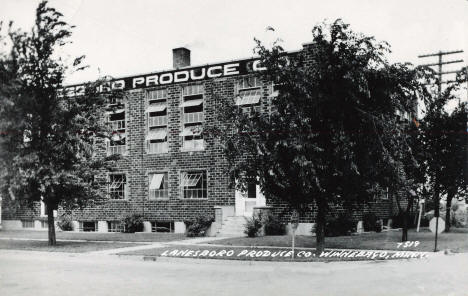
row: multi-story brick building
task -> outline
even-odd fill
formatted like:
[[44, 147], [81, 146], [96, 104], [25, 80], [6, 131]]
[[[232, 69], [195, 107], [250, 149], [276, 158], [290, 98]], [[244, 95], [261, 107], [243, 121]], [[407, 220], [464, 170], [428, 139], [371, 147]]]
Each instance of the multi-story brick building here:
[[[72, 215], [75, 230], [104, 232], [117, 231], [121, 228], [120, 220], [131, 214], [141, 214], [145, 220], [145, 231], [167, 230], [177, 232], [185, 232], [185, 221], [200, 215], [215, 215], [216, 220], [211, 229], [212, 235], [219, 231], [225, 233], [243, 233], [238, 221], [245, 221], [243, 217], [251, 216], [255, 208], [270, 206], [287, 221], [288, 215], [281, 210], [286, 208], [283, 204], [268, 204], [257, 185], [249, 186], [247, 193], [237, 192], [229, 186], [229, 178], [223, 169], [227, 164], [220, 145], [211, 138], [203, 138], [202, 128], [218, 124], [215, 117], [220, 100], [236, 100], [236, 104], [248, 111], [251, 107], [267, 113], [271, 97], [275, 95], [272, 84], [262, 79], [257, 73], [262, 70], [257, 59], [246, 59], [204, 66], [190, 67], [190, 51], [185, 48], [173, 49], [174, 70], [122, 78], [113, 80], [109, 87], [123, 90], [125, 94], [123, 101], [111, 100], [112, 110], [104, 114], [115, 133], [111, 140], [97, 146], [97, 153], [118, 154], [124, 156], [118, 161], [116, 171], [102, 173], [108, 181], [107, 195], [99, 202], [82, 210], [75, 210]], [[3, 211], [3, 228], [47, 228], [44, 206], [38, 204], [35, 209], [27, 209], [4, 202]], [[371, 206], [384, 220], [392, 215], [392, 202], [387, 195], [381, 197]], [[310, 234], [314, 218], [312, 213], [300, 221], [299, 233]], [[82, 86], [70, 86], [65, 91], [79, 93]], [[306, 56], [312, 45], [304, 43], [303, 50]]]

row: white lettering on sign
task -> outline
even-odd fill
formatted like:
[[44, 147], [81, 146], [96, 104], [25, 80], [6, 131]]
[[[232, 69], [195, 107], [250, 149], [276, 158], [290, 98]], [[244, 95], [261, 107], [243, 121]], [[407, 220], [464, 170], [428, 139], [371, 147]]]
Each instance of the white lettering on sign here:
[[140, 85], [144, 83], [145, 79], [142, 77], [136, 77], [138, 78], [133, 78], [132, 88], [135, 88]]
[[[222, 66], [216, 66], [208, 68], [207, 75], [210, 78], [221, 77], [219, 76], [223, 75], [222, 68]], [[214, 72], [216, 71], [217, 73]]]
[[230, 64], [224, 65], [224, 75], [226, 76], [235, 75], [239, 74], [238, 67], [239, 67], [239, 63], [234, 63], [236, 64]]
[[189, 72], [185, 70], [185, 71], [176, 72], [174, 75], [174, 81], [175, 83], [180, 82], [185, 82], [189, 80]]
[[262, 71], [266, 70], [266, 67], [261, 67], [260, 64], [261, 61], [260, 60], [256, 60], [255, 62], [254, 60], [252, 67], [253, 71]]
[[146, 79], [146, 86], [149, 86], [158, 85], [158, 75], [153, 75], [151, 76], [147, 76]]
[[[266, 70], [266, 67], [262, 66], [260, 60], [244, 60], [244, 61], [200, 67], [191, 69], [171, 71], [162, 73], [123, 78], [113, 81], [109, 81], [97, 87], [97, 92], [108, 92], [112, 90], [119, 90], [134, 89], [154, 86], [163, 85], [201, 80], [209, 78], [217, 78], [225, 76], [229, 76], [245, 74], [253, 72], [262, 71]], [[57, 95], [62, 96], [66, 94], [69, 96], [80, 95], [84, 94], [83, 84], [79, 86], [72, 86], [66, 87], [57, 91]]]

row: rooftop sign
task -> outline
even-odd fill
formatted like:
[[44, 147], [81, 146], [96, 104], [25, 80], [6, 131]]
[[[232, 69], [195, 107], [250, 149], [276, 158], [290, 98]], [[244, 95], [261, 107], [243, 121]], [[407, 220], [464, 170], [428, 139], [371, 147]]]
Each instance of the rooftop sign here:
[[[249, 59], [239, 61], [202, 66], [168, 71], [128, 77], [118, 79], [114, 79], [100, 86], [98, 91], [103, 92], [114, 90], [131, 90], [163, 85], [168, 85], [186, 82], [193, 82], [216, 78], [247, 74], [264, 70], [266, 69], [260, 66], [260, 59]], [[63, 88], [67, 95], [71, 96], [84, 94], [84, 85], [75, 85]]]

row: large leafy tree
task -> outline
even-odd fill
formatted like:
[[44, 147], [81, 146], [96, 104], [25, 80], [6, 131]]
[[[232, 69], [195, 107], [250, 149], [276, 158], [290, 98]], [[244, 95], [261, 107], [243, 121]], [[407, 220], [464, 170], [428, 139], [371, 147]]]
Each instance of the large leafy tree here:
[[4, 37], [4, 47], [0, 61], [0, 129], [2, 133], [0, 140], [0, 159], [3, 163], [0, 182], [4, 198], [14, 199], [18, 202], [31, 205], [42, 200], [47, 208], [50, 246], [56, 244], [53, 212], [59, 205], [66, 209], [85, 205], [88, 201], [100, 196], [99, 183], [95, 177], [108, 161], [93, 154], [93, 145], [97, 138], [108, 136], [106, 128], [100, 118], [105, 102], [104, 96], [99, 94], [96, 87], [100, 82], [88, 84], [80, 95], [69, 95], [60, 92], [65, 73], [82, 69], [83, 56], [76, 59], [69, 67], [57, 54], [58, 50], [68, 43], [72, 27], [65, 22], [61, 13], [47, 5], [47, 1], [42, 1], [37, 8], [35, 23], [30, 33], [13, 29], [11, 22], [8, 30], [8, 38]]
[[460, 75], [455, 83], [452, 83], [438, 95], [435, 95], [433, 100], [427, 103], [427, 109], [426, 114], [421, 123], [423, 134], [422, 141], [427, 154], [426, 161], [426, 172], [433, 197], [435, 216], [439, 218], [439, 207], [440, 197], [443, 193], [447, 196], [445, 226], [445, 232], [450, 231], [451, 222], [450, 211], [452, 199], [458, 194], [466, 194], [467, 190], [466, 181], [467, 147], [467, 132], [466, 134], [467, 123], [466, 102], [460, 103], [450, 113], [446, 109], [447, 104], [451, 101], [459, 99], [458, 90], [461, 83], [465, 83], [466, 77], [463, 79], [464, 75]]
[[301, 215], [311, 210], [315, 211], [317, 251], [323, 251], [326, 219], [331, 205], [343, 205], [346, 209], [361, 205], [381, 192], [386, 187], [392, 185], [398, 173], [395, 157], [396, 153], [394, 144], [399, 143], [398, 151], [407, 149], [408, 144], [400, 140], [397, 135], [401, 128], [395, 114], [397, 110], [411, 112], [414, 106], [415, 94], [422, 90], [417, 81], [418, 72], [403, 64], [390, 65], [385, 58], [388, 48], [387, 43], [377, 42], [374, 38], [353, 32], [340, 19], [329, 25], [321, 24], [314, 27], [312, 45], [305, 51], [295, 55], [287, 55], [277, 42], [269, 49], [258, 41], [256, 50], [267, 70], [263, 72], [265, 81], [273, 81], [279, 94], [270, 101], [271, 112], [246, 114], [232, 102], [219, 102], [222, 106], [221, 119], [225, 124], [220, 134], [225, 147], [230, 173], [238, 180], [237, 186], [244, 190], [248, 182], [257, 182], [268, 199], [286, 202]]

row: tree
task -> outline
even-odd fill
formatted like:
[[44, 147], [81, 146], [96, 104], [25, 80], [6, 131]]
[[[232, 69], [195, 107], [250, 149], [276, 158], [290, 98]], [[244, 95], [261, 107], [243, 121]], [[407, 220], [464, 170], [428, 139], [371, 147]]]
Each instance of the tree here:
[[424, 147], [427, 152], [427, 166], [426, 171], [433, 194], [434, 210], [435, 217], [439, 217], [439, 203], [441, 194], [446, 194], [447, 198], [446, 208], [445, 227], [446, 232], [450, 231], [451, 222], [450, 211], [452, 199], [458, 194], [466, 193], [466, 175], [465, 175], [467, 156], [467, 143], [466, 124], [467, 120], [466, 103], [459, 103], [457, 107], [450, 113], [445, 109], [448, 102], [458, 99], [457, 90], [464, 79], [460, 76], [455, 83], [450, 84], [440, 95], [435, 96], [432, 101], [428, 102], [426, 114], [422, 122]]
[[[265, 69], [263, 73], [264, 81], [272, 81], [279, 92], [272, 97], [269, 113], [245, 112], [233, 102], [221, 102], [220, 120], [226, 124], [217, 132], [225, 149], [230, 173], [237, 181], [237, 188], [244, 190], [248, 183], [254, 182], [259, 185], [269, 201], [278, 200], [285, 202], [301, 215], [315, 208], [317, 249], [319, 253], [324, 249], [325, 224], [330, 205], [343, 205], [346, 209], [358, 206], [368, 201], [390, 184], [397, 174], [391, 165], [394, 155], [392, 146], [398, 139], [395, 135], [395, 128], [399, 126], [395, 114], [396, 110], [409, 111], [413, 108], [416, 93], [420, 86], [416, 80], [417, 72], [404, 64], [391, 65], [384, 59], [389, 45], [352, 31], [340, 19], [329, 25], [321, 24], [314, 27], [312, 46], [302, 53], [288, 56], [276, 41], [270, 50], [257, 40], [256, 50]], [[404, 142], [400, 149], [406, 149]]]
[[101, 81], [90, 83], [84, 87], [82, 94], [72, 95], [61, 92], [64, 76], [67, 70], [80, 71], [83, 67], [83, 57], [76, 58], [70, 67], [58, 56], [57, 51], [69, 42], [72, 27], [65, 22], [61, 13], [48, 6], [47, 1], [42, 1], [37, 8], [35, 23], [30, 33], [14, 30], [11, 22], [8, 33], [10, 51], [2, 53], [0, 61], [0, 129], [3, 133], [0, 142], [0, 158], [6, 165], [2, 167], [1, 182], [3, 195], [30, 205], [41, 200], [47, 206], [49, 245], [56, 245], [54, 217], [53, 212], [59, 205], [65, 209], [84, 206], [87, 202], [100, 196], [100, 181], [94, 176], [113, 159], [105, 159], [99, 158], [93, 154], [93, 145], [98, 138], [108, 137], [108, 130], [100, 119], [106, 101], [105, 97], [96, 90]]

